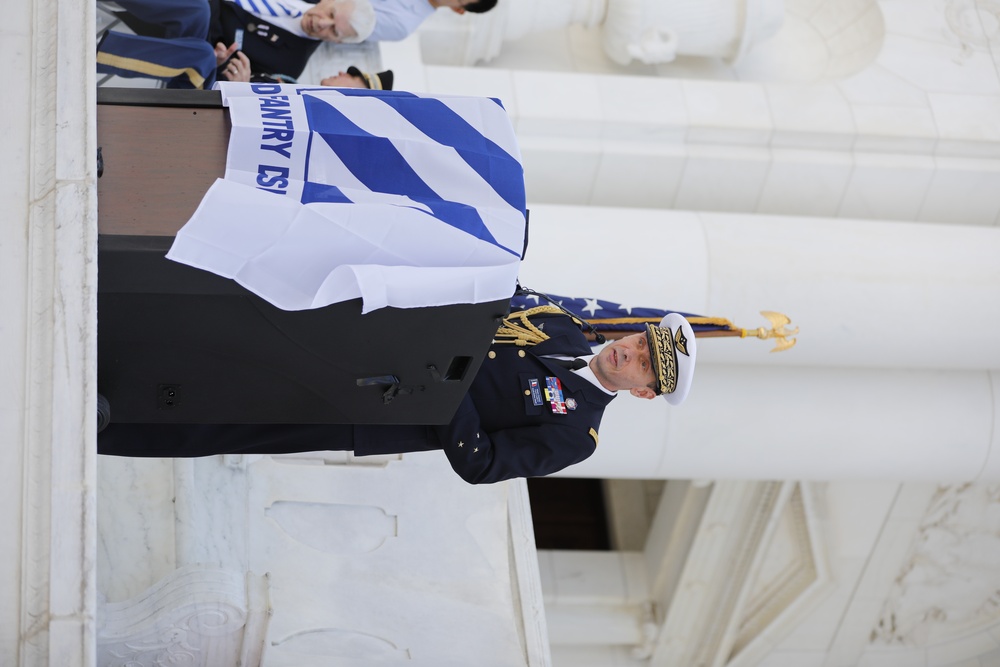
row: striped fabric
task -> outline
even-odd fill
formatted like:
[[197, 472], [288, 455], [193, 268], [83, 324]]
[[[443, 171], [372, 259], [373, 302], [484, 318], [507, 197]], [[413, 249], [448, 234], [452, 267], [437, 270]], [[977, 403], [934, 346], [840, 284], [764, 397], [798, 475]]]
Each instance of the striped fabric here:
[[276, 26], [301, 37], [308, 37], [301, 26], [302, 15], [313, 5], [302, 0], [227, 0], [250, 14], [256, 16], [270, 24]]
[[262, 17], [280, 17], [284, 16], [294, 18], [301, 17], [305, 8], [308, 8], [308, 4], [303, 2], [290, 2], [287, 0], [230, 0], [246, 11]]
[[525, 194], [519, 152], [507, 115], [498, 101], [483, 98], [420, 96], [401, 92], [321, 88], [275, 84], [225, 84], [220, 84], [233, 122], [226, 176], [209, 191], [195, 215], [179, 233], [168, 257], [233, 278], [279, 307], [291, 310], [318, 307], [361, 295], [365, 312], [384, 306], [409, 307], [490, 301], [509, 297], [513, 292], [524, 238]]

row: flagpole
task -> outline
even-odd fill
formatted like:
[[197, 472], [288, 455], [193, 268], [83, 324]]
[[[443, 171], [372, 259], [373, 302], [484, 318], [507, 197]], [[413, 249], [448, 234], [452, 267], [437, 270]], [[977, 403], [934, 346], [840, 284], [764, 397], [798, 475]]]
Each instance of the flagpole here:
[[[742, 338], [751, 336], [756, 337], [756, 333], [750, 333], [744, 329], [737, 329], [723, 330], [720, 329], [716, 330], [695, 330], [695, 334], [696, 338], [728, 337], [737, 337]], [[617, 340], [635, 334], [635, 331], [623, 330], [602, 330], [597, 325], [597, 330], [608, 340]], [[588, 340], [595, 340], [595, 335], [587, 333]], [[655, 324], [659, 322], [650, 322]]]
[[[686, 316], [691, 325], [697, 338], [730, 337], [768, 339], [775, 339], [777, 345], [770, 351], [775, 352], [787, 350], [796, 344], [797, 339], [790, 337], [798, 334], [799, 327], [787, 331], [784, 327], [792, 322], [786, 315], [772, 311], [759, 311], [772, 324], [771, 328], [759, 327], [755, 329], [747, 329], [734, 326], [728, 319], [696, 316]], [[589, 320], [595, 329], [608, 340], [618, 340], [636, 332], [634, 331], [615, 329], [603, 329], [601, 325], [626, 324], [659, 324], [659, 318], [614, 318]], [[594, 340], [595, 336], [588, 334], [589, 340]]]
[[[792, 322], [786, 315], [773, 311], [759, 311], [771, 324], [770, 328], [762, 327], [747, 329], [735, 326], [729, 319], [661, 309], [626, 307], [616, 303], [588, 298], [575, 298], [545, 294], [523, 287], [519, 284], [512, 302], [512, 310], [526, 310], [544, 299], [569, 314], [585, 322], [589, 341], [595, 341], [600, 335], [605, 340], [617, 340], [645, 330], [645, 325], [658, 325], [666, 313], [675, 312], [685, 317], [691, 326], [696, 337], [706, 338], [719, 337], [775, 339], [776, 345], [772, 352], [781, 351], [791, 348], [796, 344], [796, 339], [791, 337], [799, 332], [798, 326], [791, 330], [784, 328]], [[642, 311], [642, 316], [632, 315]], [[529, 299], [534, 299], [534, 304], [529, 303]]]

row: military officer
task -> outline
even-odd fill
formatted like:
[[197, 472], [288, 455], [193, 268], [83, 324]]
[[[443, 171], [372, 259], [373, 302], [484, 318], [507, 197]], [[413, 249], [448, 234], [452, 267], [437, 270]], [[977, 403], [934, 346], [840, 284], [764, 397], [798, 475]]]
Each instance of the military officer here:
[[437, 426], [373, 425], [230, 425], [112, 424], [98, 435], [99, 453], [130, 456], [200, 456], [224, 453], [282, 453], [323, 450], [353, 450], [357, 456], [442, 449], [456, 472], [469, 483], [490, 483], [516, 477], [530, 477], [548, 475], [591, 456], [598, 444], [600, 423], [605, 408], [621, 390], [644, 400], [661, 396], [674, 406], [682, 403], [690, 389], [696, 357], [696, 343], [690, 324], [679, 314], [669, 314], [658, 326], [646, 325], [646, 330], [612, 342], [595, 354], [581, 328], [582, 322], [549, 305], [514, 313], [504, 319], [485, 360], [450, 423]]

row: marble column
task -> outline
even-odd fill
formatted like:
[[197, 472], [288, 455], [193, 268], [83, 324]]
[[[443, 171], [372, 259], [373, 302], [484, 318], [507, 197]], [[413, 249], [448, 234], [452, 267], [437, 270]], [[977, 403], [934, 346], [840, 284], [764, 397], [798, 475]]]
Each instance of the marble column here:
[[94, 614], [96, 371], [96, 149], [94, 117], [94, 3], [30, 1], [6, 5], [0, 55], [5, 67], [3, 162], [0, 195], [6, 215], [0, 229], [0, 313], [0, 377], [0, 498], [5, 528], [0, 544], [0, 599], [5, 600], [0, 617], [0, 655], [5, 665], [77, 667], [95, 665]]
[[978, 51], [962, 71], [939, 60], [919, 73], [899, 64], [925, 62], [930, 47], [900, 49], [895, 39], [882, 52], [894, 68], [879, 63], [846, 80], [802, 85], [499, 69], [428, 66], [405, 74], [411, 90], [498, 97], [514, 122], [523, 159], [529, 204], [566, 204], [909, 221], [995, 226], [1000, 218], [1000, 141], [995, 120], [1000, 104], [995, 66]]
[[642, 556], [639, 552], [554, 551], [542, 550], [538, 554], [550, 641], [553, 646], [596, 645], [624, 645], [637, 648], [644, 643], [643, 621], [652, 622], [651, 597]]
[[782, 0], [701, 0], [665, 3], [652, 0], [614, 0], [609, 2], [607, 15], [603, 26], [604, 48], [608, 56], [620, 65], [627, 65], [634, 59], [649, 64], [670, 62], [678, 55], [736, 59], [747, 52], [753, 44], [771, 38], [781, 26], [784, 10]]
[[796, 348], [771, 355], [772, 344], [755, 340], [702, 339], [694, 388], [688, 402], [678, 409], [621, 396], [605, 415], [598, 452], [568, 474], [605, 477], [744, 479], [876, 479], [961, 481], [998, 478], [1000, 442], [991, 425], [1000, 411], [1000, 350], [994, 335], [1000, 324], [1000, 228], [548, 206], [532, 208], [532, 239], [520, 278], [523, 285], [545, 292], [601, 298], [634, 306], [648, 305], [729, 318], [748, 329], [765, 324], [757, 310], [786, 312], [801, 329]]

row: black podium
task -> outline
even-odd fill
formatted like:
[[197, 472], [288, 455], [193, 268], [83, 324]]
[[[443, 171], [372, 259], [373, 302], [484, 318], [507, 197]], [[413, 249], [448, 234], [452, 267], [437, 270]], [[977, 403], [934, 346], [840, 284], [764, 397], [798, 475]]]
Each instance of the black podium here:
[[493, 334], [508, 307], [507, 301], [411, 309], [385, 308], [362, 316], [360, 299], [306, 311], [282, 311], [230, 280], [165, 259], [174, 234], [190, 216], [213, 180], [224, 173], [229, 120], [217, 93], [209, 91], [99, 90], [98, 139], [105, 167], [99, 180], [98, 391], [109, 401], [112, 423], [368, 423], [429, 424], [448, 423], [487, 353]]

